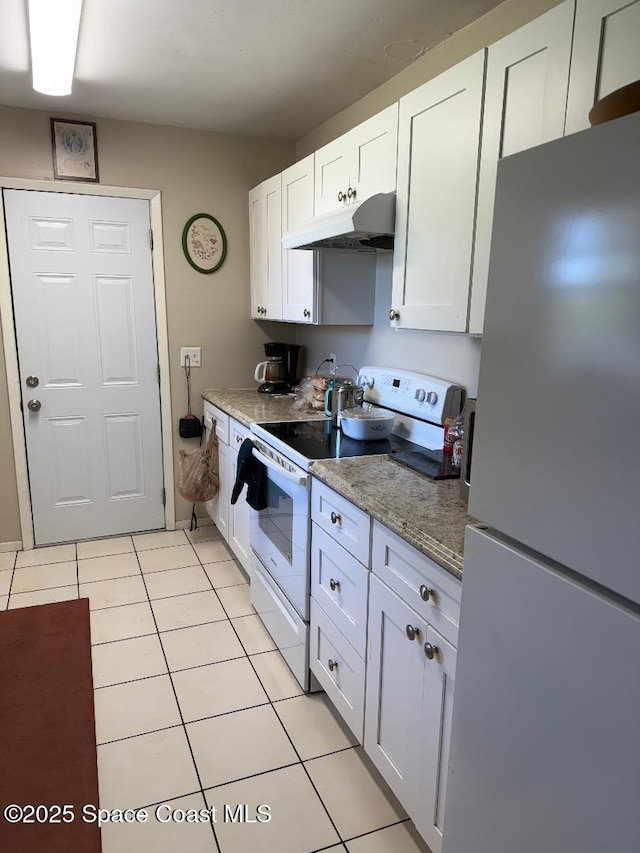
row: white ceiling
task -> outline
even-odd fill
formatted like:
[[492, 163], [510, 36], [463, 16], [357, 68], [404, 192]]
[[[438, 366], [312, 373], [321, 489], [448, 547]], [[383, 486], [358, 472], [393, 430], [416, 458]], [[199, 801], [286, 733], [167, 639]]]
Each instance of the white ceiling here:
[[31, 89], [25, 0], [0, 0], [0, 103], [47, 110], [53, 114], [65, 112], [296, 140], [406, 67], [410, 60], [385, 57], [384, 46], [401, 41], [398, 51], [429, 49], [498, 4], [499, 0], [181, 0], [84, 0], [73, 94], [60, 99], [41, 95]]

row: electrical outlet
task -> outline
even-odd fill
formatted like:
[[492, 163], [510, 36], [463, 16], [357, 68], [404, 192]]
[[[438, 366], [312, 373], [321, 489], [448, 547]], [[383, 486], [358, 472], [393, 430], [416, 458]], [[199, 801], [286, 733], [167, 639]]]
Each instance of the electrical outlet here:
[[335, 353], [329, 353], [328, 359], [332, 362], [330, 369], [332, 373], [336, 373], [338, 364], [337, 357]]
[[180, 352], [180, 366], [184, 368], [186, 361], [186, 357], [188, 354], [190, 361], [190, 367], [201, 367], [201, 347], [181, 347]]

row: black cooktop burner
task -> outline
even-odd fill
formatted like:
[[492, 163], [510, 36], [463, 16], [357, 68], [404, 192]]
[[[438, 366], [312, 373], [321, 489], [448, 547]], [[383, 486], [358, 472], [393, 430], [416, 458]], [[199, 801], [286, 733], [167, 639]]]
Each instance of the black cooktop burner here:
[[323, 421], [310, 421], [261, 424], [262, 428], [308, 459], [315, 460], [374, 455], [385, 455], [397, 452], [409, 453], [424, 450], [420, 446], [400, 437], [393, 435], [388, 439], [376, 441], [357, 441], [346, 436], [338, 429], [332, 427], [330, 419], [328, 419]]

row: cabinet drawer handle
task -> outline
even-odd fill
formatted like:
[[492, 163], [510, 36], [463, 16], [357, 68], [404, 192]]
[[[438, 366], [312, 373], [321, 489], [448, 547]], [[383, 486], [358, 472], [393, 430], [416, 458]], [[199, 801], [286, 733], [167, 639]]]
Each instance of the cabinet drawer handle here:
[[424, 653], [428, 660], [433, 660], [435, 655], [439, 652], [438, 647], [426, 642], [424, 645]]
[[350, 187], [348, 190], [347, 196], [349, 199], [357, 197], [356, 196], [356, 190]]
[[310, 317], [311, 315], [311, 313], [309, 309], [305, 308], [303, 312], [303, 316], [306, 318]]
[[418, 637], [420, 633], [420, 629], [418, 627], [414, 627], [409, 624], [406, 627], [406, 635], [410, 641], [414, 641]]
[[238, 435], [237, 434], [235, 438], [237, 444], [242, 442], [242, 436]]
[[338, 662], [330, 659], [328, 661], [328, 667], [331, 672], [332, 672], [337, 669], [338, 665]]
[[337, 524], [341, 522], [341, 515], [336, 513], [333, 510], [330, 515], [330, 519], [332, 523], [333, 524]]
[[435, 598], [436, 594], [434, 588], [429, 588], [425, 585], [421, 585], [419, 590], [421, 598], [424, 602], [429, 601], [431, 597]]
[[340, 583], [339, 581], [332, 578], [331, 578], [329, 583], [331, 591], [335, 591], [340, 589]]
[[389, 312], [389, 320], [394, 321], [394, 320], [398, 320], [400, 317], [400, 312], [392, 308]]
[[341, 202], [345, 200], [347, 196], [346, 195], [343, 191], [339, 191], [338, 194], [338, 201]]

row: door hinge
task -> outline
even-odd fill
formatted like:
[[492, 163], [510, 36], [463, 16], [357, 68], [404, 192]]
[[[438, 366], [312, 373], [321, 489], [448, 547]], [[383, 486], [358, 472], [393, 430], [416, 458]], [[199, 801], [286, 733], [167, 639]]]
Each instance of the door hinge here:
[[153, 230], [149, 228], [149, 239], [150, 249], [153, 250], [154, 246]]
[[163, 488], [162, 491], [162, 500], [163, 506], [166, 506], [166, 488]]

